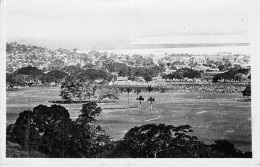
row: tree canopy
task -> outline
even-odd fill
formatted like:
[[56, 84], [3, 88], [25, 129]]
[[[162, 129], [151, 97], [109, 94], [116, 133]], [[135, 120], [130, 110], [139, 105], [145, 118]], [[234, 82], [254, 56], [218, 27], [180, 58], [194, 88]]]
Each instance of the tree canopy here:
[[[188, 133], [193, 132], [190, 125], [185, 125], [177, 126], [161, 124], [148, 124], [137, 127], [132, 128], [127, 132], [122, 140], [117, 142], [114, 150], [110, 153], [109, 157], [134, 158], [198, 158], [221, 157], [251, 157], [250, 153], [243, 153], [239, 150], [235, 148], [233, 144], [224, 140], [217, 140], [216, 144], [210, 145], [206, 145], [195, 136], [188, 135]], [[227, 146], [227, 148], [224, 147]]]
[[179, 79], [188, 78], [192, 79], [195, 78], [199, 78], [201, 77], [201, 73], [198, 71], [192, 69], [186, 68], [182, 68], [184, 69], [179, 69], [172, 73], [166, 74], [162, 76], [162, 78], [167, 80], [168, 79]]
[[61, 71], [65, 72], [71, 75], [77, 74], [83, 71], [79, 66], [78, 66], [70, 65], [72, 66], [67, 66], [61, 69]]
[[9, 85], [11, 89], [14, 85], [22, 86], [26, 85], [26, 83], [22, 77], [17, 75], [8, 75], [7, 73], [6, 78], [6, 83], [11, 84]]
[[9, 126], [7, 132], [8, 140], [20, 144], [24, 149], [28, 151], [32, 150], [36, 150], [47, 155], [50, 157], [79, 157], [96, 157], [103, 156], [99, 154], [105, 145], [110, 142], [109, 136], [106, 134], [105, 130], [95, 123], [95, 119], [102, 111], [100, 107], [97, 107], [96, 103], [90, 102], [91, 103], [84, 104], [80, 113], [79, 118], [75, 121], [71, 120], [69, 112], [64, 107], [57, 105], [48, 106], [40, 105], [34, 108], [33, 111], [24, 111], [20, 113], [18, 118], [13, 126]]
[[16, 81], [21, 80], [27, 84], [30, 85], [34, 83], [34, 84], [38, 84], [39, 81], [38, 80], [44, 73], [42, 71], [35, 67], [30, 66], [24, 67], [23, 67], [17, 70], [12, 74], [11, 75], [15, 77], [11, 77], [16, 80]]
[[65, 77], [69, 76], [68, 74], [60, 70], [53, 70], [49, 72], [41, 77], [42, 83], [49, 83], [54, 82], [58, 83], [62, 81], [62, 79], [67, 78]]
[[84, 70], [81, 72], [79, 74], [67, 77], [66, 78], [64, 82], [62, 82], [60, 96], [61, 96], [63, 100], [70, 102], [71, 101], [73, 97], [77, 97], [80, 102], [83, 96], [84, 100], [87, 96], [89, 98], [92, 97], [97, 97], [96, 92], [99, 91], [98, 93], [99, 99], [102, 99], [106, 97], [117, 98], [117, 89], [108, 86], [108, 83], [112, 80], [113, 76], [106, 72], [101, 70], [91, 69], [86, 69], [88, 70]]
[[14, 75], [26, 75], [38, 77], [44, 74], [43, 73], [43, 72], [37, 68], [35, 67], [33, 67], [29, 65], [30, 66], [19, 68], [21, 69], [16, 70], [13, 74]]
[[122, 140], [112, 141], [106, 132], [101, 126], [96, 124], [96, 118], [103, 110], [93, 102], [88, 102], [82, 106], [79, 116], [75, 121], [71, 120], [70, 115], [64, 107], [56, 105], [49, 106], [40, 105], [36, 107], [31, 111], [26, 110], [20, 113], [14, 125], [7, 126], [7, 141], [20, 144], [30, 156], [32, 151], [38, 151], [50, 157], [56, 158], [61, 157], [80, 158], [84, 157], [99, 158], [180, 158], [247, 158], [252, 157], [252, 153], [248, 152], [244, 153], [238, 149], [230, 142], [226, 140], [216, 140], [214, 144], [208, 145], [201, 141], [195, 136], [191, 136], [189, 132], [193, 132], [190, 125], [183, 125], [177, 126], [161, 124], [149, 124], [131, 128], [125, 135]]
[[242, 91], [242, 95], [245, 96], [251, 96], [251, 85], [247, 85], [245, 89]]
[[96, 82], [110, 82], [112, 80], [112, 76], [108, 73], [102, 70], [90, 69], [86, 69], [88, 70], [84, 70], [76, 75], [74, 76], [78, 79], [83, 80], [85, 80], [93, 81], [100, 80]]
[[243, 74], [247, 75], [249, 73], [249, 69], [237, 69], [235, 68], [223, 73], [215, 75], [212, 80], [214, 82], [218, 82], [220, 80], [237, 80], [237, 77], [239, 73], [240, 75]]

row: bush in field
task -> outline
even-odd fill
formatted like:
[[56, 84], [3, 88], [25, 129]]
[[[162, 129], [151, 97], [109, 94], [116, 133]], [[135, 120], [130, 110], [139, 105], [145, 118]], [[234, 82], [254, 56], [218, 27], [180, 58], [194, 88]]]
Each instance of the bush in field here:
[[119, 99], [119, 89], [114, 86], [113, 86], [106, 84], [105, 85], [99, 86], [99, 88], [97, 90], [96, 96], [97, 96], [99, 101], [105, 98], [114, 99]]
[[72, 100], [73, 94], [71, 88], [71, 86], [65, 86], [61, 88], [60, 95], [58, 96], [61, 96], [62, 100], [62, 102], [69, 102], [69, 104]]
[[251, 96], [251, 85], [247, 85], [245, 89], [242, 91], [242, 95], [245, 96]]
[[152, 81], [152, 77], [151, 74], [147, 74], [147, 72], [143, 77], [146, 82], [151, 81]]

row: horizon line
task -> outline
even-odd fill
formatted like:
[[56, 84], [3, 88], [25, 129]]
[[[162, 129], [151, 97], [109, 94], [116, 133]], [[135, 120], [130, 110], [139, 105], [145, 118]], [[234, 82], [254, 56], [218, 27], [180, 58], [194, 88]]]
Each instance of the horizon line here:
[[[177, 44], [118, 44], [112, 45], [114, 44], [105, 45], [105, 49], [96, 49], [99, 50], [109, 50], [126, 49], [144, 49], [161, 48], [188, 48], [205, 47], [217, 47], [234, 46], [250, 46], [250, 43], [181, 43]], [[110, 47], [108, 46], [111, 45]], [[106, 48], [107, 47], [109, 48]]]
[[[95, 47], [90, 47], [90, 46], [85, 49], [78, 47], [78, 51], [91, 50], [112, 50], [131, 49], [147, 49], [166, 48], [190, 48], [209, 47], [219, 47], [238, 46], [250, 46], [250, 43], [186, 43], [166, 44], [136, 44], [132, 43], [125, 44], [127, 43], [118, 44], [114, 43], [108, 44], [100, 43], [102, 44], [96, 44]], [[35, 42], [27, 42], [9, 41], [11, 42], [6, 42], [6, 44], [9, 43], [15, 43], [15, 42], [20, 45], [26, 45], [42, 47], [52, 50], [56, 50], [60, 48], [65, 49], [69, 49], [66, 47], [60, 47], [56, 49], [53, 48], [49, 46], [40, 45], [39, 43], [37, 44], [38, 43], [32, 44]]]

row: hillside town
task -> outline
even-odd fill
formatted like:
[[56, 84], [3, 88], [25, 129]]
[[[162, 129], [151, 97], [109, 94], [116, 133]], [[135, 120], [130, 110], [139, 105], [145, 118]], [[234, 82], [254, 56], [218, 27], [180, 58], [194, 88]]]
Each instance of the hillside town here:
[[250, 65], [250, 56], [242, 54], [233, 54], [229, 52], [220, 52], [215, 55], [170, 54], [162, 56], [148, 55], [143, 56], [135, 54], [131, 55], [116, 54], [105, 52], [92, 51], [87, 53], [78, 53], [77, 49], [69, 50], [64, 49], [52, 50], [36, 46], [22, 45], [15, 43], [8, 43], [6, 47], [7, 54], [6, 85], [6, 90], [19, 89], [24, 87], [37, 86], [60, 86], [68, 76], [77, 75], [81, 73], [88, 75], [95, 75], [110, 76], [109, 84], [118, 87], [125, 88], [129, 86], [134, 87], [146, 87], [150, 85], [159, 89], [181, 90], [202, 92], [225, 93], [238, 93], [244, 90], [246, 85], [250, 83], [251, 78]]
[[69, 50], [63, 49], [51, 50], [37, 46], [23, 45], [14, 42], [6, 44], [6, 73], [9, 74], [23, 67], [30, 66], [36, 67], [46, 73], [53, 70], [61, 69], [67, 66], [77, 66], [81, 68], [90, 68], [101, 69], [109, 62], [122, 63], [130, 67], [139, 67], [148, 68], [156, 66], [163, 68], [163, 71], [156, 77], [161, 78], [162, 74], [168, 74], [174, 72], [179, 69], [187, 68], [202, 72], [203, 79], [211, 79], [216, 74], [222, 73], [233, 68], [239, 68], [250, 69], [250, 56], [242, 54], [233, 54], [229, 52], [220, 52], [213, 55], [203, 55], [181, 54], [171, 54], [165, 55], [159, 59], [154, 55], [143, 56], [135, 54], [131, 55], [116, 54], [105, 52], [92, 51], [88, 53], [78, 53], [77, 49]]

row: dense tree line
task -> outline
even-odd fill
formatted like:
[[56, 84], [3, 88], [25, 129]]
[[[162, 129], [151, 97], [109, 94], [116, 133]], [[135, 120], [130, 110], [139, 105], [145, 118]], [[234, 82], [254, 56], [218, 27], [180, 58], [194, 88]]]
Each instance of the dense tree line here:
[[138, 77], [142, 77], [146, 80], [144, 81], [151, 81], [152, 79], [152, 77], [157, 77], [160, 73], [164, 72], [164, 70], [163, 68], [159, 66], [155, 66], [143, 67], [135, 67], [127, 65], [127, 64], [115, 62], [109, 62], [109, 63], [105, 65], [104, 69], [110, 72], [114, 72], [118, 74], [118, 76], [123, 77], [127, 77], [131, 79], [131, 80], [135, 80], [137, 76]]
[[217, 82], [221, 80], [228, 81], [234, 80], [235, 81], [240, 81], [250, 79], [247, 76], [247, 74], [251, 71], [248, 69], [239, 69], [235, 68], [233, 69], [232, 69], [226, 72], [219, 74], [215, 75], [212, 80], [213, 82]]
[[[18, 143], [30, 156], [32, 151], [38, 151], [49, 157], [86, 158], [218, 158], [247, 158], [252, 157], [252, 152], [245, 153], [237, 149], [233, 144], [226, 140], [216, 140], [214, 144], [208, 145], [199, 140], [196, 136], [188, 135], [193, 131], [189, 125], [185, 125], [177, 126], [161, 124], [149, 124], [131, 128], [125, 135], [123, 139], [117, 141], [113, 141], [102, 127], [96, 123], [96, 118], [103, 110], [93, 102], [88, 102], [83, 105], [77, 120], [72, 120], [68, 111], [64, 107], [56, 105], [49, 106], [40, 105], [36, 107], [31, 111], [27, 110], [20, 113], [15, 123], [7, 126], [7, 142]], [[11, 155], [10, 151], [8, 155]]]
[[[90, 68], [82, 68], [79, 66], [67, 66], [59, 70], [55, 69], [45, 73], [41, 70], [36, 67], [29, 66], [21, 68], [10, 74], [7, 74], [6, 80], [10, 88], [15, 85], [22, 86], [26, 85], [30, 86], [31, 85], [48, 84], [52, 83], [59, 84], [63, 82], [66, 77], [70, 76], [86, 76], [91, 79], [94, 78], [98, 79], [103, 77], [104, 78], [111, 81], [112, 79], [116, 80], [116, 76], [128, 77], [130, 81], [131, 80], [137, 80], [138, 77], [143, 77], [145, 81], [151, 81], [153, 76], [154, 77], [158, 76], [164, 70], [158, 66], [148, 68], [142, 67], [132, 67], [122, 63], [110, 63], [103, 67], [103, 70], [101, 70]], [[108, 76], [107, 70], [110, 74]], [[114, 73], [117, 75], [110, 75]]]
[[11, 74], [7, 74], [6, 81], [9, 85], [11, 89], [14, 85], [23, 86], [27, 85], [27, 86], [43, 84], [49, 84], [53, 82], [57, 83], [61, 83], [63, 79], [67, 77], [69, 75], [66, 72], [58, 70], [54, 70], [50, 71], [47, 73], [46, 74], [42, 72], [42, 71], [35, 67], [30, 66], [24, 67], [23, 67], [17, 70]]
[[46, 73], [46, 74], [42, 72], [42, 71], [35, 67], [29, 66], [25, 67], [23, 67], [17, 70], [11, 74], [7, 74], [6, 82], [12, 87], [12, 86], [17, 85], [21, 86], [28, 85], [28, 86], [33, 85], [45, 84], [49, 84], [53, 82], [57, 84], [58, 84], [62, 83], [65, 79], [69, 77], [69, 76], [74, 77], [74, 76], [87, 78], [91, 80], [97, 80], [102, 78], [106, 80], [111, 81], [112, 77], [113, 76], [102, 70], [90, 69], [88, 69], [84, 70], [78, 66], [69, 66], [65, 67], [61, 70], [53, 70]]
[[198, 71], [188, 68], [181, 68], [183, 69], [179, 69], [172, 73], [166, 74], [161, 77], [167, 81], [168, 80], [177, 79], [181, 79], [179, 80], [186, 78], [192, 79], [196, 78], [200, 78], [201, 77], [201, 73]]

